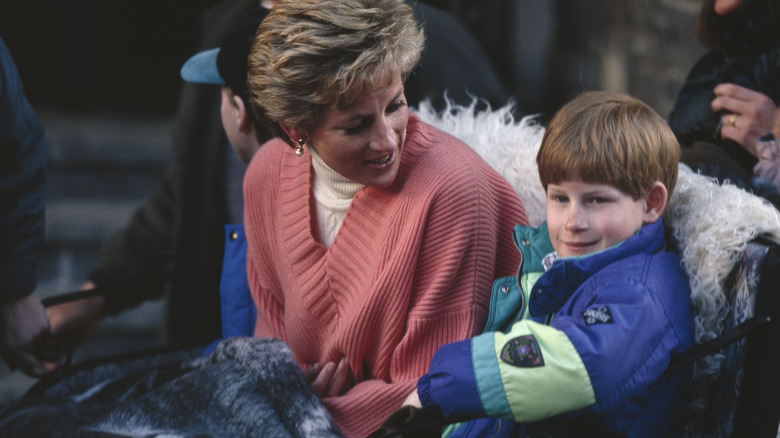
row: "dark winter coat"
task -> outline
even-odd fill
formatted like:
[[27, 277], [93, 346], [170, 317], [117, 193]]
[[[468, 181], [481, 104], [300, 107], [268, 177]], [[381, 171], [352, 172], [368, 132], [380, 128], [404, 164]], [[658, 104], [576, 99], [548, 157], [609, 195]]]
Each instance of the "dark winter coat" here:
[[35, 290], [37, 261], [44, 237], [44, 211], [43, 188], [46, 164], [46, 153], [42, 126], [23, 92], [22, 84], [16, 66], [4, 41], [0, 37], [0, 300], [8, 300], [21, 297]]
[[780, 24], [772, 21], [764, 8], [764, 2], [756, 0], [746, 0], [743, 8], [725, 16], [719, 16], [712, 11], [707, 18], [709, 25], [722, 42], [699, 59], [690, 72], [678, 96], [668, 121], [683, 147], [690, 146], [696, 141], [703, 141], [715, 144], [723, 149], [750, 175], [757, 159], [735, 142], [723, 140], [718, 131], [718, 125], [722, 114], [713, 112], [711, 102], [715, 98], [714, 89], [719, 83], [733, 83], [762, 93], [770, 97], [776, 105], [780, 102]]

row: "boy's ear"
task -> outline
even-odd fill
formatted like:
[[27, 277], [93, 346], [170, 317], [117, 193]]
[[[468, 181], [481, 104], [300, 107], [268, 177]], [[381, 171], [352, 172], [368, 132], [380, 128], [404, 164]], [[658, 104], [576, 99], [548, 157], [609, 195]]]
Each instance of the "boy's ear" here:
[[233, 100], [234, 105], [237, 109], [238, 113], [238, 125], [239, 131], [244, 133], [249, 132], [252, 128], [251, 121], [249, 117], [248, 110], [244, 101], [241, 97], [234, 95]]
[[645, 210], [643, 218], [643, 223], [648, 224], [656, 221], [663, 213], [666, 207], [668, 199], [668, 192], [664, 184], [659, 181], [654, 182], [645, 198]]

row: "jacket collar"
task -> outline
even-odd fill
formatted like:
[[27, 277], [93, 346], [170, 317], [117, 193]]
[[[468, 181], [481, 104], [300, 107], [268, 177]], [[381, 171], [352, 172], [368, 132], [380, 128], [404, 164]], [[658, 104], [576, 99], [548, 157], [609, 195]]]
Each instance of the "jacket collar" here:
[[563, 258], [556, 260], [552, 267], [540, 277], [532, 289], [529, 304], [529, 309], [531, 316], [540, 316], [556, 312], [584, 282], [594, 274], [613, 262], [635, 255], [644, 254], [654, 254], [664, 249], [664, 229], [661, 218], [653, 223], [643, 226], [636, 234], [619, 244], [607, 249], [582, 257], [575, 257]]
[[537, 228], [521, 225], [516, 225], [513, 234], [514, 243], [521, 253], [521, 271], [517, 276], [530, 272], [540, 272], [545, 270], [542, 264], [543, 258], [554, 250], [550, 241], [546, 221]]

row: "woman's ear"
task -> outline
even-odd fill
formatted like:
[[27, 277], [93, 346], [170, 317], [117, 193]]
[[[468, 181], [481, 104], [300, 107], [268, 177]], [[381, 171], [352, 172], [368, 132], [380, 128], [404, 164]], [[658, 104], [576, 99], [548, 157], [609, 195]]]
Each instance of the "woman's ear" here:
[[645, 210], [643, 218], [643, 223], [648, 224], [656, 221], [663, 213], [666, 207], [668, 199], [668, 192], [664, 184], [659, 181], [655, 181], [652, 185], [645, 198]]
[[307, 140], [306, 135], [304, 131], [286, 126], [287, 125], [280, 124], [281, 129], [285, 132], [292, 142], [297, 145], [299, 140], [302, 139]]

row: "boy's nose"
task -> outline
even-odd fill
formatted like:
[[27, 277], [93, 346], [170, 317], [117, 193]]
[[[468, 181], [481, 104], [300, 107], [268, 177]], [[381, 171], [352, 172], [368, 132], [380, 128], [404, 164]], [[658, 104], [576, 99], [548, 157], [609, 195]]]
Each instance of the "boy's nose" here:
[[587, 228], [587, 221], [580, 212], [575, 210], [570, 213], [566, 221], [566, 230], [573, 231], [582, 230]]

